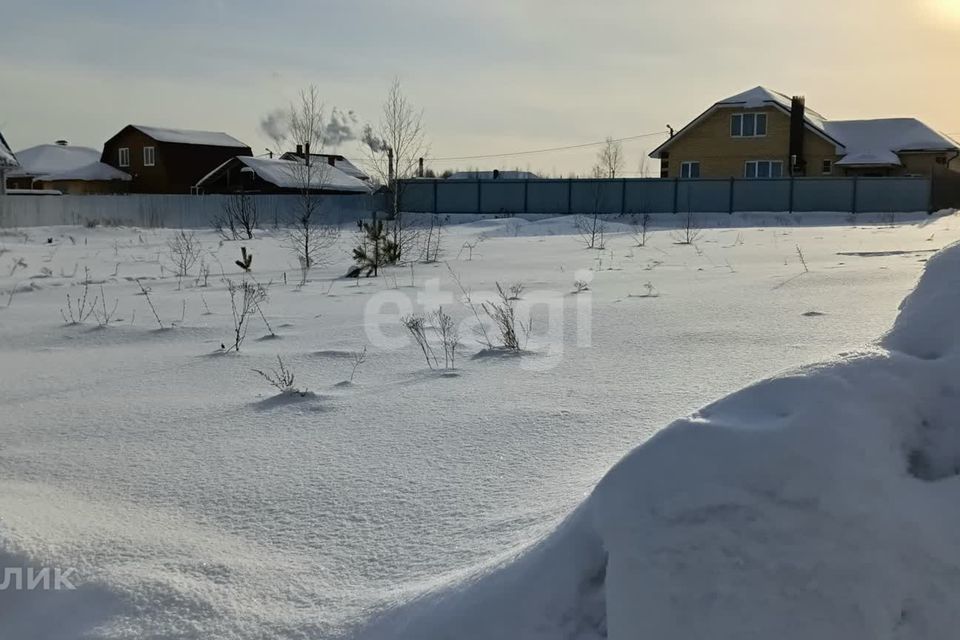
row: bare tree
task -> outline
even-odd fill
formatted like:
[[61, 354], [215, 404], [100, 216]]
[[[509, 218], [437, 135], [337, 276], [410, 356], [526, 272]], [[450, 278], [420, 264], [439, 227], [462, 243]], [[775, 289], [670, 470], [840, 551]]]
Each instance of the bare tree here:
[[221, 212], [214, 217], [213, 224], [215, 230], [226, 240], [237, 240], [244, 236], [248, 239], [254, 239], [254, 230], [259, 224], [259, 215], [255, 199], [246, 192], [241, 191], [226, 197], [221, 206]]
[[231, 304], [232, 316], [234, 327], [234, 340], [231, 348], [238, 352], [247, 332], [249, 319], [260, 307], [261, 303], [265, 302], [267, 298], [266, 289], [258, 283], [245, 280], [238, 284], [227, 278], [226, 282]]
[[373, 176], [390, 190], [391, 198], [392, 227], [390, 231], [394, 243], [398, 249], [398, 260], [403, 260], [416, 241], [412, 226], [406, 223], [401, 211], [403, 180], [414, 176], [418, 168], [419, 160], [428, 154], [429, 147], [426, 141], [422, 120], [423, 112], [415, 108], [403, 93], [398, 77], [392, 82], [382, 109], [381, 119], [376, 126], [367, 125], [363, 130], [362, 140], [366, 153], [367, 164]]
[[194, 233], [187, 234], [184, 230], [180, 230], [167, 242], [168, 250], [168, 256], [176, 276], [181, 277], [189, 276], [189, 271], [197, 262], [200, 258], [202, 251], [202, 246], [199, 240], [197, 240]]
[[649, 232], [649, 228], [651, 217], [650, 213], [644, 213], [638, 218], [640, 219], [635, 218], [632, 224], [634, 238], [637, 246], [640, 247], [645, 247]]
[[323, 104], [316, 86], [312, 85], [300, 92], [298, 100], [290, 105], [287, 121], [287, 131], [296, 144], [302, 146], [304, 152], [303, 156], [289, 165], [290, 174], [298, 196], [294, 214], [287, 237], [287, 243], [297, 258], [301, 268], [301, 285], [305, 284], [310, 269], [326, 261], [328, 249], [336, 243], [341, 231], [338, 226], [321, 223], [321, 194], [330, 174], [330, 166], [324, 162], [316, 162], [312, 155], [321, 151], [324, 141], [324, 129], [325, 117]]
[[688, 211], [685, 215], [678, 230], [672, 233], [675, 244], [688, 245], [693, 245], [702, 236], [702, 230], [694, 214]]
[[611, 178], [615, 178], [623, 172], [625, 161], [623, 152], [622, 143], [608, 136], [605, 140], [604, 145], [597, 154], [597, 163], [594, 167], [599, 170], [600, 177]]

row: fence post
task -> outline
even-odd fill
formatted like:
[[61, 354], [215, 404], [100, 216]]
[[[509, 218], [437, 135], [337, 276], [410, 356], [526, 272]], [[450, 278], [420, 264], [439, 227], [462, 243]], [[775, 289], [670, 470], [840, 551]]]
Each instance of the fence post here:
[[735, 178], [731, 176], [729, 180], [728, 206], [728, 214], [732, 214], [734, 211], [734, 198]]
[[482, 181], [478, 179], [476, 182], [477, 186], [477, 214], [482, 213]]
[[857, 211], [858, 185], [858, 176], [853, 176], [852, 188], [852, 192], [851, 213], [856, 215]]
[[792, 214], [794, 210], [795, 179], [795, 178], [792, 174], [790, 177], [789, 195], [788, 198], [788, 213]]
[[621, 215], [626, 214], [626, 190], [627, 182], [624, 177], [621, 181]]
[[435, 178], [432, 185], [433, 189], [433, 212], [434, 214], [438, 213], [438, 182]]
[[571, 178], [567, 178], [567, 201], [568, 199], [567, 208], [567, 212], [568, 214], [572, 213], [572, 187], [573, 183]]
[[672, 213], [677, 215], [678, 211], [678, 191], [679, 179], [674, 177], [673, 182], [673, 194]]
[[523, 212], [524, 214], [528, 213], [528, 190], [529, 180], [524, 179], [524, 183], [523, 198]]
[[928, 214], [932, 214], [935, 210], [935, 185], [936, 177], [935, 173], [932, 173], [929, 179], [929, 185], [927, 197], [928, 199], [927, 208]]

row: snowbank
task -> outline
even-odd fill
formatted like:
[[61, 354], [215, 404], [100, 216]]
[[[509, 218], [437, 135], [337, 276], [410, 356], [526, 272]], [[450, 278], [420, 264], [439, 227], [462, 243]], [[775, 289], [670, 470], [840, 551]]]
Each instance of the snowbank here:
[[363, 638], [553, 639], [636, 638], [678, 639], [707, 638], [853, 639], [953, 637], [960, 622], [960, 432], [955, 423], [960, 404], [960, 248], [957, 244], [931, 258], [916, 290], [906, 298], [892, 330], [873, 346], [755, 384], [677, 421], [622, 459], [586, 499], [552, 534], [495, 569], [433, 593], [388, 614], [359, 634]]

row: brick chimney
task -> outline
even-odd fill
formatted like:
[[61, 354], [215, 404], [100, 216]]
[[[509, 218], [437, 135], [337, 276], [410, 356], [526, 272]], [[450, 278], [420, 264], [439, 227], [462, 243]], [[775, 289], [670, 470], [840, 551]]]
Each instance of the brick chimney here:
[[806, 176], [806, 162], [804, 154], [804, 140], [806, 132], [805, 119], [805, 98], [801, 96], [794, 96], [791, 101], [790, 121], [789, 158], [790, 176]]

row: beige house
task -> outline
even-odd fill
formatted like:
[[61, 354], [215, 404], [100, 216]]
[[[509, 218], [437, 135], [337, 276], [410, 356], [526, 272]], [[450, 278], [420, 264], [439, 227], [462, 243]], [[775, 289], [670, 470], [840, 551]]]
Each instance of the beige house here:
[[716, 103], [653, 151], [649, 157], [660, 159], [662, 178], [772, 178], [794, 176], [928, 176], [949, 171], [960, 172], [960, 144], [913, 118], [831, 121], [806, 106], [803, 98], [791, 98], [763, 87], [757, 87]]

